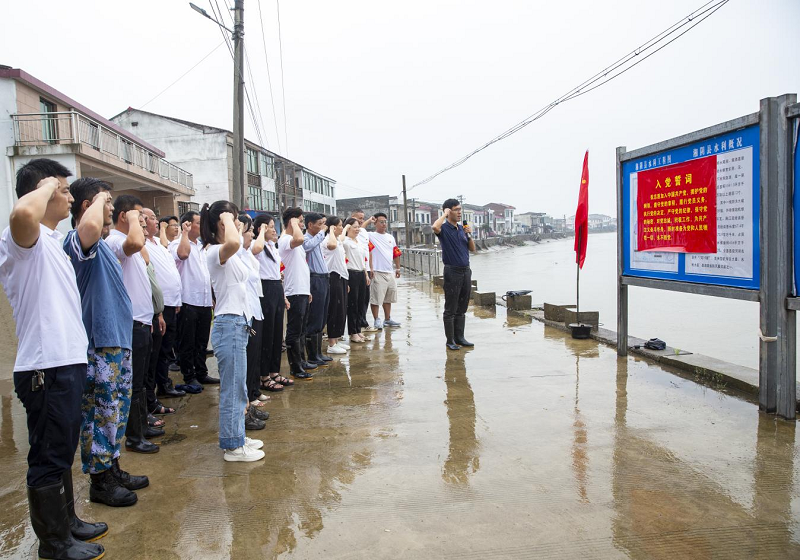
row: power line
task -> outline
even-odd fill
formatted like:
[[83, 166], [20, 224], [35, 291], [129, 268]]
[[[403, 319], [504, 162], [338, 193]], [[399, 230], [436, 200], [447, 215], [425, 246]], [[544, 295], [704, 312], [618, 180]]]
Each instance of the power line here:
[[258, 111], [258, 115], [260, 122], [260, 126], [264, 131], [264, 140], [261, 141], [266, 143], [266, 147], [269, 148], [269, 144], [263, 120], [263, 114], [261, 110], [260, 103], [257, 92], [257, 88], [247, 52], [246, 46], [243, 42], [243, 46], [242, 44], [246, 66], [246, 71], [250, 78], [250, 81], [253, 85], [253, 93]]
[[165, 88], [155, 96], [145, 103], [138, 108], [142, 109], [153, 101], [159, 97], [173, 86], [198, 66], [216, 51], [220, 47], [224, 44], [224, 41], [220, 43], [213, 49], [195, 64], [174, 81]]
[[[566, 102], [598, 88], [623, 74], [676, 40], [711, 16], [730, 0], [711, 0], [705, 4], [618, 60], [531, 115], [481, 146], [437, 172], [410, 187], [408, 191], [431, 181], [440, 175], [461, 165], [478, 153], [492, 145], [514, 134], [544, 116], [558, 105]], [[645, 52], [651, 49], [688, 24], [690, 26], [674, 37], [634, 63], [617, 72], [615, 72]]]
[[261, 7], [260, 0], [256, 3], [258, 4], [259, 18], [261, 26], [262, 43], [264, 51], [266, 66], [272, 110], [273, 118], [278, 146], [279, 151], [282, 151], [275, 108], [273, 89], [271, 80], [271, 76], [266, 45], [266, 37], [264, 28], [263, 15]]
[[285, 145], [286, 147], [286, 156], [289, 157], [289, 151], [287, 127], [286, 107], [285, 88], [284, 70], [282, 48], [281, 26], [280, 19], [280, 15], [279, 0], [276, 0], [279, 45], [280, 59], [281, 79], [282, 97], [283, 109]]

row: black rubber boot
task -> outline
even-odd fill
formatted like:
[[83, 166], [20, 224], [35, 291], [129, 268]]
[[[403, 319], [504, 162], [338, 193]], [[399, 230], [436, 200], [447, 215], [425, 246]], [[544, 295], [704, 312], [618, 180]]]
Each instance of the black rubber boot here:
[[147, 426], [146, 397], [145, 390], [138, 391], [140, 392], [132, 394], [129, 417], [126, 429], [126, 434], [125, 448], [130, 451], [147, 454], [155, 453], [159, 451], [159, 447], [146, 439], [144, 435]]
[[327, 356], [322, 352], [323, 338], [323, 333], [322, 332], [315, 334], [315, 345], [317, 361], [325, 363], [333, 361], [333, 358]]
[[185, 391], [175, 389], [171, 380], [169, 380], [162, 385], [158, 386], [157, 396], [164, 398], [174, 398], [181, 397], [186, 395]]
[[91, 479], [90, 494], [90, 501], [97, 503], [101, 503], [113, 507], [125, 507], [134, 505], [138, 499], [137, 495], [133, 492], [123, 487], [120, 482], [113, 474], [112, 469], [108, 469], [99, 473], [90, 475]]
[[468, 341], [464, 338], [465, 326], [466, 317], [462, 315], [454, 317], [454, 335], [453, 339], [456, 344], [465, 347], [474, 347], [474, 344]]
[[316, 354], [314, 338], [313, 336], [304, 336], [304, 343], [305, 359], [302, 363], [303, 368], [307, 370], [315, 369], [319, 366], [327, 365], [325, 362], [317, 363], [315, 354]]
[[290, 367], [290, 374], [295, 377], [301, 379], [309, 379], [314, 376], [303, 369], [300, 353], [300, 340], [298, 339], [291, 345], [287, 345], [287, 355]]
[[446, 347], [450, 350], [460, 350], [460, 346], [454, 342], [454, 323], [452, 318], [448, 319], [443, 319], [446, 338]]
[[71, 469], [67, 469], [62, 476], [62, 481], [64, 489], [65, 502], [69, 520], [71, 533], [74, 538], [81, 541], [93, 542], [105, 536], [108, 532], [108, 525], [102, 522], [94, 523], [82, 521], [76, 514], [74, 508], [74, 495], [72, 475]]
[[38, 554], [40, 558], [50, 560], [95, 560], [101, 558], [105, 552], [102, 545], [95, 543], [90, 543], [77, 540], [72, 536], [64, 488], [62, 481], [53, 484], [37, 487], [28, 487], [28, 496], [30, 516], [33, 528], [39, 540]]
[[120, 484], [125, 488], [132, 491], [144, 488], [149, 486], [149, 478], [146, 476], [138, 476], [132, 475], [122, 469], [119, 465], [119, 460], [115, 459], [112, 463], [112, 467], [111, 472]]
[[264, 429], [266, 425], [265, 421], [257, 418], [253, 412], [253, 407], [250, 407], [246, 413], [245, 422], [245, 429], [248, 431], [259, 430]]
[[268, 420], [269, 416], [269, 412], [265, 410], [261, 410], [259, 407], [251, 405], [250, 410], [253, 416], [258, 419], [264, 421]]

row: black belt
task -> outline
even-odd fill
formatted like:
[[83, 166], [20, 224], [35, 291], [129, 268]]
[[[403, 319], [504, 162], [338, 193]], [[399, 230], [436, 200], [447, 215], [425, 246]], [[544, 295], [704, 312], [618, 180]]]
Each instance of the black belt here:
[[313, 278], [313, 276], [320, 277], [326, 277], [326, 279], [329, 275], [329, 273], [319, 273], [311, 272], [310, 274]]
[[153, 325], [148, 325], [142, 322], [135, 320], [133, 322], [134, 326], [143, 326], [150, 327]]
[[467, 270], [471, 268], [468, 266], [460, 266], [445, 264], [445, 267], [451, 268], [459, 270]]

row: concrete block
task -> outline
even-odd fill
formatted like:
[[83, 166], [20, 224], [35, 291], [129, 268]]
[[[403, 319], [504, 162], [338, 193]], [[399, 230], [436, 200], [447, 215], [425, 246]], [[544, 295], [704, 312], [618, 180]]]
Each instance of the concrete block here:
[[433, 278], [434, 286], [443, 287], [444, 281], [444, 280], [443, 276], [434, 276]]
[[571, 324], [580, 322], [592, 325], [592, 329], [596, 330], [599, 325], [599, 312], [595, 311], [581, 311], [579, 316], [575, 309], [564, 308], [564, 323], [567, 327]]
[[518, 296], [512, 296], [508, 297], [506, 301], [508, 310], [530, 310], [532, 307], [532, 299], [531, 295], [520, 295]]
[[565, 315], [565, 309], [575, 308], [575, 305], [561, 305], [546, 303], [544, 303], [544, 318], [549, 321], [553, 321], [563, 323], [565, 320], [564, 313]]
[[471, 280], [471, 283], [474, 288], [477, 288], [478, 286], [477, 280], [473, 280], [475, 279]]
[[494, 307], [496, 304], [496, 292], [483, 292], [473, 291], [473, 301], [475, 305], [484, 306], [490, 306]]
[[477, 289], [473, 286], [471, 289], [470, 300], [473, 301], [477, 292]]

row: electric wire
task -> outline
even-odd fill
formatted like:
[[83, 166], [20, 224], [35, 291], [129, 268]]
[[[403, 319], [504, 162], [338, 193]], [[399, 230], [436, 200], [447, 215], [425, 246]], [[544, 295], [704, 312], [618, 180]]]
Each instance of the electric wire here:
[[282, 97], [283, 110], [284, 132], [284, 144], [286, 148], [286, 155], [289, 156], [288, 134], [287, 129], [286, 104], [285, 87], [284, 69], [282, 49], [282, 42], [279, 0], [276, 0], [277, 14], [278, 37], [279, 41], [280, 62]]
[[279, 151], [282, 151], [281, 143], [278, 128], [277, 118], [276, 114], [273, 89], [271, 79], [271, 75], [266, 44], [266, 37], [260, 0], [258, 0], [257, 5], [258, 5], [259, 17], [261, 27], [262, 43], [264, 51], [269, 89], [272, 108], [273, 120], [275, 128], [275, 132], [277, 139]]
[[[407, 192], [431, 181], [440, 175], [461, 165], [478, 153], [492, 145], [514, 134], [544, 116], [557, 106], [600, 87], [623, 74], [679, 38], [709, 17], [726, 4], [730, 0], [711, 0], [641, 45], [555, 100], [546, 105], [528, 117], [456, 161], [408, 188]], [[657, 45], [687, 25], [689, 26], [679, 34], [638, 60], [618, 72], [614, 72]]]

